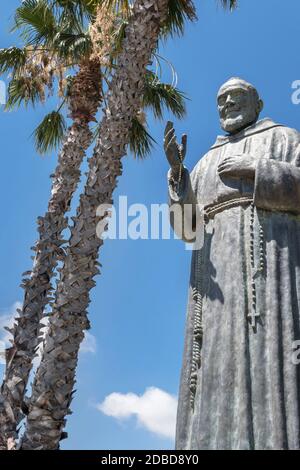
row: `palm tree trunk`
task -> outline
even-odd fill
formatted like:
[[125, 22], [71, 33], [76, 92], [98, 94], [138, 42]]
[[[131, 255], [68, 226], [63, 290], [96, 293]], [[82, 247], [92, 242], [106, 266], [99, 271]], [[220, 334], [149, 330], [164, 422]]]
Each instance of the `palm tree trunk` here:
[[157, 45], [162, 22], [166, 19], [168, 10], [168, 0], [136, 0], [118, 61], [118, 67], [112, 80], [108, 96], [108, 105], [101, 125], [100, 134], [93, 156], [89, 162], [89, 174], [84, 193], [81, 197], [63, 267], [61, 273], [52, 314], [49, 319], [49, 327], [45, 342], [42, 359], [34, 380], [25, 433], [22, 442], [22, 449], [58, 449], [60, 440], [64, 437], [63, 429], [65, 425], [72, 397], [80, 345], [84, 337], [84, 330], [89, 328], [87, 309], [90, 301], [89, 292], [95, 284], [94, 276], [99, 273], [97, 260], [99, 249], [104, 242], [96, 234], [97, 224], [105, 219], [105, 214], [101, 217], [97, 217], [96, 212], [99, 205], [111, 205], [113, 192], [117, 185], [117, 179], [122, 173], [121, 158], [125, 155], [132, 121], [141, 107], [146, 68]]
[[43, 316], [45, 307], [51, 300], [51, 281], [55, 273], [58, 261], [64, 259], [62, 233], [68, 225], [68, 221], [65, 215], [70, 207], [71, 200], [80, 180], [80, 167], [86, 151], [92, 142], [93, 136], [88, 124], [94, 120], [101, 101], [101, 71], [99, 61], [94, 59], [82, 63], [79, 71], [73, 81], [69, 99], [70, 116], [74, 121], [68, 130], [58, 160], [58, 164], [53, 177], [52, 190], [47, 213], [38, 219], [38, 225], [39, 239], [34, 248], [35, 254], [33, 269], [23, 281], [22, 286], [25, 291], [23, 305], [15, 324], [11, 331], [13, 336], [12, 345], [6, 352], [6, 368], [5, 377], [1, 388], [0, 403], [0, 449], [15, 448], [15, 442], [17, 438], [17, 427], [24, 416], [22, 411], [25, 407], [24, 402], [24, 397], [33, 359], [40, 341], [40, 321]]

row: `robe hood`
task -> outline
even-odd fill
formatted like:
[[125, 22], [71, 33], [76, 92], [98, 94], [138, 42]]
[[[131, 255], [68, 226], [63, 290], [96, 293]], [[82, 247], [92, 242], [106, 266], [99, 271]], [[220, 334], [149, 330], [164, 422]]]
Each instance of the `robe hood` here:
[[216, 142], [211, 148], [211, 150], [220, 147], [229, 143], [232, 143], [244, 138], [255, 134], [260, 133], [275, 127], [286, 127], [276, 123], [269, 118], [265, 118], [257, 122], [238, 133], [233, 135], [228, 135], [218, 136]]

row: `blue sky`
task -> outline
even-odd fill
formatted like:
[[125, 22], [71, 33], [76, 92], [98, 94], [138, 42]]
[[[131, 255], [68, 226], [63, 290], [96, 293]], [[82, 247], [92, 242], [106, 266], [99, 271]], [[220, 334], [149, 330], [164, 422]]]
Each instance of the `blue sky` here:
[[[72, 406], [73, 414], [68, 420], [69, 439], [63, 443], [63, 449], [170, 449], [175, 445], [169, 436], [172, 425], [175, 399], [171, 398], [177, 395], [181, 362], [190, 257], [182, 242], [175, 240], [112, 240], [106, 242], [100, 256], [104, 271], [93, 291], [90, 312], [92, 328], [86, 350], [81, 352], [77, 380], [77, 392]], [[300, 79], [299, 32], [300, 2], [296, 0], [240, 0], [238, 10], [230, 15], [216, 7], [216, 0], [197, 0], [199, 21], [187, 27], [185, 38], [171, 40], [161, 48], [161, 54], [173, 63], [178, 73], [179, 87], [189, 95], [187, 118], [180, 122], [175, 121], [178, 134], [186, 131], [189, 137], [188, 154], [185, 162], [190, 169], [213, 143], [220, 132], [215, 101], [216, 92], [221, 84], [231, 76], [241, 76], [256, 85], [265, 103], [262, 117], [268, 117], [292, 127], [298, 128], [300, 108], [292, 103], [292, 82]], [[36, 238], [36, 217], [44, 213], [49, 195], [50, 183], [49, 176], [55, 167], [56, 156], [39, 157], [35, 152], [30, 135], [45, 113], [46, 108], [41, 107], [33, 111], [21, 109], [7, 114], [0, 107], [1, 164], [0, 181], [2, 229], [0, 233], [0, 326], [13, 309], [16, 302], [23, 299], [20, 287], [21, 273], [31, 268], [30, 249]], [[164, 122], [156, 122], [150, 117], [150, 130], [158, 144], [147, 161], [139, 162], [129, 156], [124, 159], [124, 173], [115, 196], [126, 195], [129, 203], [164, 203], [167, 199], [166, 174], [168, 167], [162, 148]], [[10, 18], [19, 1], [1, 2], [0, 48], [12, 45], [15, 40], [9, 33]], [[96, 407], [113, 393], [118, 393], [114, 402], [106, 400], [106, 410], [112, 405], [119, 419], [108, 416]]]

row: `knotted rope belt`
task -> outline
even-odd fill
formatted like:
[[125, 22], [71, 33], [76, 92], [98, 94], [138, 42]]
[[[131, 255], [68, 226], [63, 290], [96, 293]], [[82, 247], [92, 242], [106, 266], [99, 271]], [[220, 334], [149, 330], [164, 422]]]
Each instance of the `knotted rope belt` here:
[[204, 209], [205, 218], [206, 220], [211, 219], [218, 213], [219, 213], [227, 209], [228, 209], [242, 205], [254, 204], [253, 203], [253, 198], [251, 197], [239, 197], [241, 198], [236, 198], [216, 204], [213, 204], [205, 206]]

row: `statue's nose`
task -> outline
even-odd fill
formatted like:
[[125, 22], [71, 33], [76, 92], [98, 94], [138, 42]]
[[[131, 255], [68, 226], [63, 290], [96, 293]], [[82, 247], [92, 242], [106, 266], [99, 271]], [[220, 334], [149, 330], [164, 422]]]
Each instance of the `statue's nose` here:
[[227, 100], [226, 98], [226, 102], [227, 106], [229, 103], [229, 105], [234, 104], [234, 101], [231, 95], [228, 95]]

